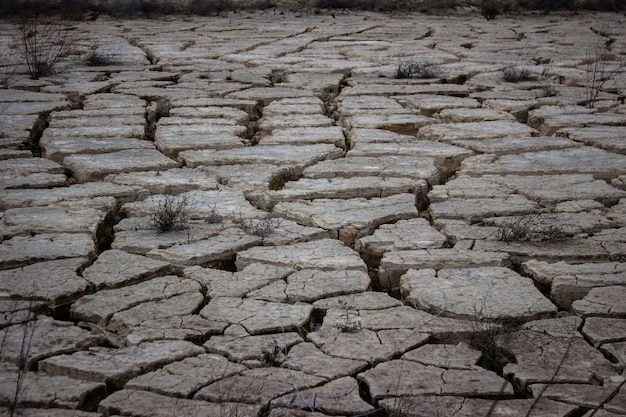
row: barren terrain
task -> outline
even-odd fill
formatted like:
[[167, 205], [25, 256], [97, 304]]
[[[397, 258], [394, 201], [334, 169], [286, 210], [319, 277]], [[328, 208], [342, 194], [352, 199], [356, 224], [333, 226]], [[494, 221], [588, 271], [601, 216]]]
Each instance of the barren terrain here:
[[[126, 416], [584, 416], [626, 416], [626, 391], [623, 374], [626, 358], [626, 124], [624, 54], [626, 50], [626, 16], [597, 13], [502, 16], [489, 22], [476, 13], [455, 15], [285, 12], [270, 11], [207, 17], [172, 16], [156, 20], [99, 18], [91, 22], [72, 22], [76, 53], [58, 64], [55, 74], [32, 81], [22, 68], [2, 66], [7, 88], [0, 90], [0, 395], [0, 415], [67, 417]], [[10, 23], [0, 21], [0, 43], [6, 62], [18, 62]]]

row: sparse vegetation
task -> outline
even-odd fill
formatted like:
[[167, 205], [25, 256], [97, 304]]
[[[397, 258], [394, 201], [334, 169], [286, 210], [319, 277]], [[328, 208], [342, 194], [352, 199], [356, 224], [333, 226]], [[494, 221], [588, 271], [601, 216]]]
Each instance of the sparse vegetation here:
[[493, 290], [495, 283], [488, 288], [485, 294], [476, 301], [473, 307], [473, 314], [474, 318], [471, 323], [474, 332], [470, 345], [481, 351], [482, 354], [479, 365], [500, 375], [505, 364], [512, 361], [509, 354], [503, 349], [499, 340], [508, 336], [519, 330], [521, 323], [517, 321], [504, 319], [494, 319], [489, 310], [489, 300], [492, 296]]
[[500, 12], [497, 0], [483, 0], [480, 4], [480, 8], [481, 14], [485, 19], [489, 20], [493, 20]]
[[581, 1], [578, 5], [579, 8], [584, 10], [601, 11], [618, 11], [626, 9], [626, 3], [621, 0], [587, 0], [585, 1]]
[[361, 322], [355, 317], [356, 313], [353, 306], [349, 305], [345, 300], [339, 300], [338, 303], [340, 307], [343, 311], [342, 315], [343, 317], [343, 321], [337, 323], [337, 327], [341, 332], [348, 333], [353, 333], [359, 331], [361, 328]]
[[74, 20], [95, 19], [101, 14], [106, 14], [116, 17], [128, 18], [151, 15], [164, 15], [180, 13], [187, 13], [203, 15], [217, 15], [223, 12], [234, 11], [238, 9], [255, 10], [261, 10], [275, 7], [273, 0], [254, 0], [243, 3], [238, 3], [231, 0], [193, 0], [188, 4], [183, 4], [174, 0], [29, 0], [4, 0], [0, 6], [0, 16], [17, 16], [22, 14], [25, 10], [29, 11], [38, 10], [47, 15], [55, 15]]
[[271, 366], [276, 367], [281, 366], [284, 361], [286, 360], [286, 356], [275, 339], [273, 339], [263, 351], [262, 355], [264, 362]]
[[21, 326], [21, 333], [19, 351], [19, 355], [17, 359], [17, 373], [13, 396], [9, 401], [7, 405], [10, 417], [15, 416], [20, 404], [20, 398], [24, 389], [23, 385], [28, 367], [29, 358], [34, 334], [37, 323], [37, 318], [34, 310], [35, 306], [34, 289], [28, 301], [25, 317], [19, 317], [18, 306], [19, 301], [15, 299], [15, 308], [6, 315], [5, 319], [7, 326], [3, 331], [3, 335], [0, 341], [0, 358], [4, 350], [7, 336], [9, 331], [9, 327], [17, 325]]
[[599, 30], [591, 27], [591, 31], [597, 36], [587, 51], [585, 62], [585, 105], [590, 108], [594, 108], [599, 98], [601, 92], [604, 91], [606, 84], [614, 79], [620, 73], [626, 69], [626, 56], [619, 54], [615, 54], [611, 51], [615, 40], [606, 30]]
[[[0, 4], [0, 17], [20, 15], [24, 10], [39, 9], [48, 15], [57, 15], [74, 20], [95, 19], [101, 14], [127, 18], [151, 15], [163, 15], [181, 13], [215, 16], [225, 12], [241, 10], [261, 10], [277, 7], [273, 0], [250, 0], [242, 3], [232, 0], [192, 0], [188, 5], [172, 0], [4, 0]], [[557, 10], [574, 10], [619, 11], [625, 9], [626, 3], [621, 0], [482, 0], [478, 5], [481, 14], [488, 20], [494, 19], [499, 13], [523, 9], [528, 10], [540, 10], [546, 12]], [[418, 11], [422, 13], [450, 10], [469, 5], [476, 7], [476, 3], [465, 0], [426, 0], [415, 3], [399, 0], [317, 0], [312, 4], [315, 14], [320, 14], [324, 10], [364, 10], [382, 12], [390, 12], [399, 10]]]
[[61, 15], [64, 19], [73, 20], [83, 20], [88, 17], [95, 8], [93, 4], [93, 0], [62, 0], [60, 3]]
[[97, 42], [90, 46], [89, 50], [85, 57], [85, 61], [88, 66], [102, 66], [115, 65], [119, 63], [119, 61], [116, 53], [112, 51], [103, 51]]
[[228, 10], [232, 10], [234, 4], [229, 0], [193, 0], [190, 6], [194, 13], [202, 15], [217, 15]]
[[[444, 320], [437, 320], [442, 322], [441, 327], [437, 331], [439, 335], [444, 334], [444, 325], [449, 324], [452, 329], [449, 333], [449, 337], [454, 340], [461, 339], [468, 341], [472, 336], [476, 336], [474, 347], [481, 349], [483, 356], [479, 365], [487, 369], [497, 372], [502, 376], [502, 364], [513, 361], [512, 352], [507, 358], [506, 343], [506, 339], [513, 340], [513, 336], [523, 330], [523, 324], [512, 320], [504, 321], [497, 321], [497, 319], [490, 321], [489, 316], [486, 311], [486, 305], [487, 295], [478, 303], [476, 303], [474, 313], [476, 317], [476, 327], [472, 329], [466, 324], [470, 319], [449, 320], [450, 323], [444, 323]], [[570, 225], [559, 219], [567, 218], [566, 216], [560, 217], [552, 216], [545, 214], [538, 214], [528, 213], [520, 216], [501, 217], [497, 219], [491, 219], [493, 224], [495, 224], [498, 230], [496, 238], [503, 242], [524, 242], [545, 241], [562, 239], [574, 235], [580, 231], [579, 227]], [[193, 229], [189, 227], [190, 212], [193, 205], [190, 198], [185, 195], [179, 196], [166, 195], [159, 203], [153, 214], [149, 216], [151, 226], [159, 233], [166, 232], [172, 230], [187, 230], [188, 236]], [[327, 320], [331, 323], [326, 323], [326, 328], [330, 327], [335, 333], [341, 332], [344, 339], [354, 339], [352, 336], [358, 335], [369, 336], [370, 331], [374, 339], [380, 333], [379, 337], [381, 344], [385, 342], [384, 333], [371, 324], [366, 322], [365, 317], [365, 312], [362, 310], [358, 311], [349, 303], [344, 300], [338, 300], [338, 306], [333, 299], [334, 315], [334, 320]], [[256, 344], [258, 339], [255, 339], [253, 351], [254, 356], [254, 360], [246, 360], [245, 365], [249, 367], [258, 366], [281, 366], [286, 367], [290, 364], [284, 362], [289, 348], [285, 344], [280, 346], [276, 339], [274, 339], [268, 343], [264, 340], [260, 345]], [[282, 222], [282, 219], [274, 218], [269, 216], [265, 218], [255, 219], [243, 219], [239, 216], [239, 221], [235, 221], [238, 227], [246, 233], [261, 237], [267, 237], [273, 235]], [[595, 95], [589, 94], [586, 104], [592, 107], [599, 97], [600, 92], [605, 91], [606, 83], [610, 82], [617, 73], [604, 72], [604, 67], [599, 65], [596, 69], [591, 68], [587, 73], [594, 82], [588, 82], [588, 87], [591, 91], [595, 91]], [[386, 358], [406, 360], [402, 356], [406, 352], [415, 349], [415, 345], [411, 346], [406, 346], [389, 337], [393, 343], [394, 355], [364, 363], [358, 370], [354, 369], [348, 373], [344, 372], [341, 376], [346, 375], [356, 379], [358, 374], [363, 372], [367, 372], [378, 364], [378, 361], [384, 361], [389, 360]], [[393, 384], [385, 395], [388, 395], [396, 401], [396, 405], [390, 410], [374, 410], [370, 415], [393, 415], [397, 417], [411, 414], [411, 398], [404, 398], [399, 395], [392, 395]], [[248, 288], [247, 297], [257, 297], [264, 300], [272, 299], [272, 294], [268, 291], [277, 288], [279, 292], [284, 286], [284, 282], [291, 284], [286, 277], [280, 278], [283, 269], [277, 261], [276, 274], [267, 274], [264, 279], [269, 275], [269, 281], [272, 285], [267, 284], [267, 289], [257, 293], [262, 295], [253, 295]], [[215, 339], [225, 336], [235, 335], [233, 339], [238, 338], [240, 334], [248, 336], [240, 324], [233, 322], [231, 327], [228, 331], [224, 331], [226, 323], [222, 329], [212, 333], [206, 333], [201, 336], [193, 336], [192, 342], [199, 345], [205, 342], [204, 339], [216, 337]], [[28, 356], [35, 323], [33, 319], [31, 326], [31, 321], [27, 321], [24, 325], [24, 335], [22, 339], [22, 351], [19, 355], [19, 370], [25, 372], [26, 361]], [[608, 68], [613, 68], [612, 66], [616, 62], [615, 57], [610, 51], [615, 40], [604, 32], [598, 32], [597, 35], [600, 36], [601, 46], [600, 50], [601, 52], [599, 59], [596, 55], [596, 60], [603, 59], [606, 55]], [[537, 68], [535, 66], [527, 67], [522, 66], [520, 67], [511, 67], [510, 80], [507, 81], [515, 82], [539, 79], [541, 77], [535, 69], [535, 74], [530, 71]], [[210, 296], [217, 297], [217, 288], [209, 288], [203, 285], [202, 294], [198, 295], [199, 301], [196, 302], [196, 306], [192, 306], [195, 312], [186, 314], [192, 314], [198, 317], [200, 311], [208, 301]], [[419, 317], [426, 316], [426, 311], [434, 319], [444, 314], [448, 305], [448, 301], [444, 292], [443, 294], [443, 306], [435, 309], [414, 305], [415, 309], [420, 310]], [[159, 118], [169, 116], [169, 103], [165, 100], [151, 102], [150, 108], [157, 121]], [[217, 204], [209, 205], [205, 213], [208, 213], [204, 219], [205, 224], [219, 224], [223, 222], [223, 217], [219, 210]], [[336, 353], [329, 349], [324, 351], [318, 341], [325, 342], [326, 334], [318, 334], [319, 338], [301, 338], [295, 337], [296, 343], [306, 341], [312, 349], [318, 348], [330, 357]], [[370, 383], [359, 379], [358, 383], [362, 399], [378, 407], [378, 399], [373, 394], [369, 394], [367, 384]], [[398, 329], [393, 329], [401, 338], [403, 334], [415, 333], [418, 331], [422, 331], [413, 320], [407, 324], [400, 324], [396, 326], [405, 333], [398, 332]], [[435, 331], [428, 330], [424, 327], [424, 332], [430, 332], [431, 334], [428, 338], [424, 337], [424, 343], [428, 344], [451, 343], [442, 336], [438, 336]], [[410, 68], [403, 68], [402, 73], [415, 73], [416, 75], [397, 77], [395, 78], [432, 78], [438, 76], [438, 72], [431, 76], [423, 76], [419, 74], [420, 70], [418, 65], [418, 69]], [[15, 397], [8, 407], [12, 416], [18, 403], [20, 392], [22, 392], [20, 378], [15, 388]], [[273, 320], [268, 327], [257, 332], [254, 336], [262, 336], [269, 332], [276, 332], [276, 323], [280, 320]], [[554, 85], [547, 85], [543, 87], [544, 97], [554, 96], [558, 93]], [[225, 394], [223, 399], [220, 395], [219, 403], [226, 411], [227, 407], [237, 407], [234, 402], [229, 402], [228, 398]], [[525, 400], [532, 401], [529, 394], [515, 390], [515, 396], [516, 400]], [[529, 88], [533, 88], [529, 94], [531, 95], [535, 93], [541, 94], [541, 84], [537, 83], [533, 83]], [[301, 394], [298, 389], [297, 383], [301, 381], [294, 378], [291, 382], [295, 388], [289, 391], [294, 393], [294, 397]], [[262, 409], [263, 413], [275, 412], [271, 408], [275, 403], [270, 404], [269, 399]], [[322, 319], [320, 317], [319, 321], [310, 320], [311, 331], [315, 331], [320, 325]], [[487, 398], [495, 403], [505, 396], [496, 393]], [[416, 375], [411, 375], [407, 372], [399, 372], [397, 378], [406, 377], [412, 378]], [[614, 397], [620, 389], [625, 385], [623, 381], [607, 399]], [[315, 307], [309, 315], [317, 314], [322, 317], [321, 313], [315, 313], [314, 311], [322, 312], [322, 307]], [[158, 245], [158, 249], [166, 249], [175, 243]], [[567, 97], [568, 91], [565, 83], [563, 86], [564, 102]], [[603, 381], [599, 379], [591, 381], [595, 384], [607, 384], [606, 379]], [[581, 415], [589, 410], [582, 410], [586, 407], [578, 407], [577, 413]], [[510, 381], [517, 377], [513, 374], [509, 374], [504, 377]], [[569, 312], [563, 311], [567, 308], [562, 308], [559, 314], [573, 314], [578, 311]], [[236, 410], [230, 414], [223, 412], [224, 415], [237, 415], [240, 411]], [[596, 76], [599, 85], [596, 90], [591, 90], [595, 85]], [[282, 321], [280, 321], [281, 330], [284, 335], [286, 330], [283, 326]], [[268, 314], [263, 318], [272, 317], [277, 317], [273, 314], [279, 314], [271, 311], [272, 316]], [[542, 397], [543, 391], [539, 395], [535, 395], [536, 402]], [[0, 138], [2, 135], [2, 120], [0, 117]], [[234, 362], [234, 358], [230, 358], [227, 354], [220, 351], [221, 355], [226, 356]], [[384, 308], [373, 305], [367, 308], [380, 309]], [[430, 63], [422, 63], [421, 66], [432, 67]], [[372, 274], [373, 279], [376, 272], [373, 268], [369, 270]], [[285, 289], [285, 298], [292, 297]], [[309, 369], [305, 369], [304, 373], [314, 374]], [[254, 401], [243, 399], [240, 404], [246, 404], [246, 401]], [[328, 304], [316, 304], [321, 306], [325, 309]], [[338, 397], [344, 394], [339, 390], [337, 390]], [[543, 292], [546, 298], [550, 297], [549, 293]], [[4, 110], [0, 104], [0, 116]], [[537, 279], [536, 286], [543, 285]], [[500, 253], [508, 254], [506, 248]], [[289, 314], [280, 310], [282, 320], [283, 314]], [[503, 76], [506, 80], [507, 77], [506, 69]], [[85, 293], [90, 293], [93, 289], [85, 290]], [[231, 352], [238, 348], [234, 344]], [[553, 383], [555, 376], [547, 382]], [[4, 341], [0, 346], [0, 352], [1, 354]], [[361, 317], [363, 320], [363, 331], [361, 327]], [[583, 340], [582, 335], [577, 334], [576, 336]], [[214, 398], [206, 401], [217, 402]], [[310, 411], [314, 411], [314, 407], [310, 405]], [[480, 239], [481, 237], [469, 236], [472, 238]], [[167, 235], [165, 239], [158, 239], [162, 241], [167, 241]], [[261, 239], [252, 239], [258, 243]], [[548, 313], [552, 315], [557, 314], [555, 308], [554, 313]], [[295, 348], [293, 358], [296, 358], [296, 352]], [[514, 268], [521, 268], [518, 263]], [[309, 387], [302, 386], [302, 391]], [[176, 234], [178, 241], [178, 236], [186, 232]], [[316, 387], [323, 385], [320, 381]], [[355, 293], [360, 290], [356, 289], [352, 289]], [[243, 390], [247, 389], [242, 382]], [[476, 49], [480, 49], [483, 45], [479, 45]], [[445, 182], [448, 178], [444, 178], [441, 182]], [[279, 370], [267, 368], [275, 372]], [[301, 411], [293, 411], [294, 415]], [[242, 397], [248, 392], [243, 391]], [[91, 71], [101, 73], [106, 71]], [[448, 236], [451, 242], [453, 236]], [[457, 247], [463, 247], [461, 242]], [[224, 378], [226, 374], [225, 370], [222, 376]], [[240, 381], [249, 381], [249, 379], [243, 379]], [[92, 64], [95, 65], [109, 65], [107, 64]], [[144, 219], [141, 226], [146, 224]], [[579, 100], [582, 93], [578, 93]], [[276, 282], [282, 286], [275, 286]], [[112, 325], [112, 332], [116, 331]], [[582, 326], [579, 333], [583, 333]], [[521, 337], [514, 342], [519, 340], [524, 341]], [[444, 375], [444, 371], [442, 370], [440, 375]], [[601, 404], [594, 409], [601, 408]], [[448, 269], [454, 266], [447, 265]], [[447, 243], [446, 247], [453, 245]], [[590, 66], [594, 61], [589, 61]], [[580, 207], [585, 207], [581, 202]], [[323, 297], [330, 296], [326, 293]], [[76, 322], [80, 317], [75, 317]], [[315, 347], [311, 342], [316, 342]], [[397, 71], [400, 72], [400, 64]], [[229, 212], [228, 217], [233, 216]], [[225, 262], [233, 262], [230, 260], [226, 260]], [[19, 341], [15, 344], [19, 347]], [[438, 396], [442, 399], [446, 396]], [[240, 416], [245, 412], [242, 410]], [[344, 413], [350, 415], [355, 413]], [[586, 207], [593, 207], [591, 204]], [[221, 275], [214, 275], [220, 278]], [[271, 308], [269, 307], [258, 307], [261, 308]], [[363, 337], [361, 340], [368, 340]], [[437, 220], [437, 215], [433, 217]], [[234, 232], [239, 232], [235, 228]], [[276, 255], [277, 260], [280, 255]], [[301, 331], [299, 336], [303, 336]], [[569, 349], [568, 344], [565, 349]], [[155, 404], [156, 408], [160, 404]], [[450, 316], [454, 315], [451, 311]], [[304, 361], [308, 360], [305, 356]], [[449, 369], [453, 370], [452, 365]], [[328, 381], [324, 380], [325, 385]], [[495, 237], [491, 235], [492, 240]], [[208, 265], [202, 265], [203, 268]], [[394, 337], [396, 335], [389, 333]], [[489, 401], [483, 398], [485, 402]], [[530, 415], [530, 409], [527, 414]], [[575, 328], [572, 333], [576, 332]], [[454, 371], [449, 374], [453, 375]], [[54, 113], [51, 117], [55, 117]], [[230, 228], [230, 220], [228, 223]], [[213, 271], [213, 273], [221, 271]], [[239, 274], [235, 277], [239, 278]], [[326, 303], [326, 299], [322, 301]], [[336, 319], [336, 323], [332, 322]], [[232, 366], [229, 362], [225, 362]], [[469, 368], [467, 374], [469, 376]], [[339, 410], [335, 413], [339, 414]], [[499, 77], [499, 74], [494, 75]], [[293, 301], [293, 298], [288, 299]], [[502, 302], [507, 302], [507, 299]], [[87, 323], [90, 320], [86, 319]], [[250, 331], [251, 335], [254, 332]], [[562, 384], [562, 381], [557, 382]], [[315, 405], [315, 400], [312, 404]], [[125, 413], [122, 410], [121, 414]], [[285, 413], [290, 413], [286, 410]], [[543, 383], [541, 381], [536, 383]], [[194, 268], [200, 268], [199, 266]]]
[[150, 215], [149, 219], [152, 226], [160, 233], [177, 230], [183, 230], [188, 228], [189, 218], [189, 213], [191, 209], [191, 203], [190, 198], [186, 195], [178, 196], [166, 195], [163, 199], [159, 201], [157, 209]]
[[427, 61], [413, 61], [402, 61], [398, 64], [395, 75], [395, 79], [425, 79], [436, 78], [441, 75], [440, 69], [435, 65]]
[[536, 74], [532, 73], [529, 67], [525, 66], [512, 66], [507, 68], [503, 70], [503, 78], [505, 81], [517, 83], [517, 82], [530, 81], [534, 81], [539, 78]]
[[276, 229], [281, 225], [283, 219], [275, 219], [269, 216], [259, 220], [244, 219], [240, 217], [236, 222], [235, 222], [241, 230], [248, 234], [257, 236], [262, 237], [268, 237], [274, 234]]
[[52, 75], [58, 63], [72, 52], [77, 42], [77, 38], [71, 27], [68, 27], [58, 20], [44, 18], [44, 17], [35, 13], [31, 16], [22, 15], [15, 25], [14, 42], [18, 56], [27, 67], [32, 79]]
[[98, 13], [104, 13], [112, 16], [119, 17], [131, 17], [139, 15], [143, 12], [142, 7], [142, 0], [113, 0], [109, 3], [105, 4], [101, 4], [99, 8], [98, 6], [95, 11]]
[[164, 15], [173, 14], [179, 12], [180, 10], [176, 3], [170, 0], [153, 0], [149, 1], [141, 1], [141, 9], [144, 14], [149, 16], [152, 15]]
[[10, 80], [16, 72], [16, 61], [15, 56], [9, 48], [0, 48], [0, 87], [8, 87]]
[[208, 224], [219, 224], [223, 222], [223, 216], [218, 212], [216, 203], [212, 207], [211, 205], [211, 210], [208, 216], [204, 218], [204, 222]]
[[244, 4], [237, 4], [231, 0], [192, 0], [192, 1], [189, 7], [191, 13], [202, 15], [218, 15], [222, 13], [235, 10], [239, 8], [250, 10], [262, 10], [275, 7], [275, 4], [270, 0], [256, 0], [248, 2]]
[[554, 10], [571, 10], [574, 6], [574, 0], [518, 0], [518, 6], [526, 9], [547, 11]]
[[577, 227], [563, 223], [550, 216], [529, 214], [529, 215], [507, 217], [500, 220], [498, 230], [497, 239], [504, 242], [535, 241], [546, 241], [563, 239], [572, 236], [581, 231]]
[[314, 6], [320, 9], [342, 9], [363, 10], [386, 11], [396, 10], [402, 7], [397, 2], [392, 0], [318, 0]]
[[618, 0], [518, 0], [518, 6], [525, 9], [532, 10], [554, 11], [573, 10], [584, 10], [607, 11], [615, 11], [624, 10], [625, 2]]

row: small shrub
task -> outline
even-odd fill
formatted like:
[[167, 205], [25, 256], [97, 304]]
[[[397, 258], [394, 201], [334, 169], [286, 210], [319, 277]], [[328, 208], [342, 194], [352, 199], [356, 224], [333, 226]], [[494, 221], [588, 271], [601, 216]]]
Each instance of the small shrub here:
[[274, 338], [273, 341], [269, 343], [267, 347], [263, 350], [262, 355], [264, 361], [271, 366], [275, 367], [279, 367], [285, 362], [286, 358], [285, 354], [280, 347]]
[[[20, 301], [16, 300], [12, 311], [4, 312], [4, 317], [8, 326], [20, 325], [21, 337], [17, 367], [17, 377], [14, 386], [6, 386], [6, 395], [2, 399], [7, 401], [3, 405], [7, 407], [8, 411], [5, 415], [13, 417], [18, 415], [18, 409], [22, 407], [20, 397], [25, 393], [24, 379], [31, 366], [29, 363], [32, 356], [31, 350], [33, 339], [37, 324], [37, 316], [35, 312], [35, 290], [33, 289], [29, 300], [25, 318], [22, 309], [18, 307]], [[1, 331], [5, 333], [0, 339], [0, 356], [4, 349], [9, 328], [5, 328]]]
[[515, 83], [519, 82], [528, 81], [535, 81], [539, 78], [534, 74], [532, 73], [528, 67], [524, 66], [515, 66], [504, 69], [503, 74], [503, 79], [506, 81]]
[[15, 55], [12, 54], [10, 50], [0, 50], [0, 87], [8, 87], [10, 80], [16, 72]]
[[348, 333], [353, 333], [358, 332], [361, 328], [361, 323], [357, 318], [353, 317], [356, 313], [353, 306], [349, 305], [346, 301], [342, 300], [338, 301], [340, 307], [343, 311], [342, 315], [343, 317], [343, 321], [337, 323], [337, 327], [341, 332]]
[[395, 75], [395, 79], [424, 79], [437, 78], [441, 72], [435, 65], [427, 61], [403, 61], [398, 64]]
[[585, 105], [590, 108], [593, 108], [600, 94], [603, 90], [607, 82], [611, 81], [620, 73], [626, 69], [626, 58], [622, 55], [616, 57], [610, 52], [615, 39], [609, 35], [607, 31], [603, 30], [599, 30], [591, 27], [592, 32], [598, 36], [588, 50], [586, 59], [585, 96]]
[[500, 223], [497, 235], [497, 239], [504, 242], [535, 241], [546, 241], [563, 239], [574, 235], [580, 231], [578, 227], [566, 224], [557, 220], [550, 216], [540, 215], [523, 215], [506, 218]]
[[100, 49], [98, 44], [94, 42], [90, 47], [89, 51], [85, 57], [85, 61], [88, 66], [104, 66], [115, 65], [119, 63], [116, 53], [111, 51], [104, 51]]
[[489, 20], [493, 20], [499, 13], [499, 9], [498, 4], [496, 0], [483, 0], [480, 5], [481, 14], [485, 19]]
[[191, 209], [191, 203], [189, 197], [185, 195], [181, 196], [176, 196], [166, 195], [163, 200], [160, 201], [156, 210], [150, 217], [150, 222], [155, 229], [160, 233], [177, 230], [183, 230], [188, 228], [189, 218], [189, 213]]
[[480, 319], [472, 324], [475, 329], [475, 335], [471, 343], [476, 348], [480, 350], [482, 354], [480, 361], [480, 365], [486, 369], [497, 373], [501, 373], [505, 365], [512, 362], [515, 362], [515, 358], [507, 350], [502, 347], [501, 341], [510, 338], [510, 336], [520, 329], [520, 324], [513, 321], [499, 320], [492, 323]]
[[223, 216], [221, 216], [217, 210], [217, 208], [216, 204], [211, 207], [211, 211], [207, 217], [205, 217], [204, 222], [208, 224], [221, 224], [223, 221]]

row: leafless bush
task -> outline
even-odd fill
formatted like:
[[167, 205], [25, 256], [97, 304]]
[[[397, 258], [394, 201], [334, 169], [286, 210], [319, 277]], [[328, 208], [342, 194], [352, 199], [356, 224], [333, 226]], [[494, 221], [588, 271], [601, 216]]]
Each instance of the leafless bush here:
[[401, 61], [398, 65], [396, 70], [395, 77], [397, 79], [423, 79], [436, 78], [441, 75], [440, 69], [435, 65], [427, 61]]
[[30, 16], [25, 15], [19, 18], [15, 26], [14, 42], [19, 56], [27, 67], [32, 79], [36, 79], [53, 74], [55, 66], [72, 52], [77, 42], [77, 38], [72, 29], [58, 20], [47, 19], [37, 14]]
[[585, 90], [585, 105], [589, 108], [594, 108], [599, 96], [604, 89], [606, 84], [613, 79], [626, 68], [626, 56], [622, 55], [616, 55], [612, 53], [612, 46], [615, 40], [606, 30], [599, 30], [591, 27], [592, 32], [597, 36], [588, 50], [585, 61], [586, 65]]
[[489, 370], [500, 373], [505, 364], [512, 361], [509, 351], [504, 350], [498, 341], [509, 336], [520, 329], [521, 322], [509, 319], [494, 319], [490, 311], [490, 300], [493, 295], [493, 289], [496, 283], [493, 283], [482, 297], [475, 302], [473, 307], [474, 311], [474, 320], [470, 322], [473, 329], [473, 336], [470, 344], [481, 351], [482, 355], [481, 360], [481, 366]]
[[[14, 389], [13, 397], [9, 401], [8, 408], [10, 417], [15, 416], [17, 411], [20, 400], [23, 390], [24, 379], [28, 370], [28, 362], [34, 334], [37, 322], [34, 310], [34, 289], [28, 301], [27, 311], [27, 315], [23, 321], [18, 316], [18, 305], [19, 301], [15, 300], [15, 308], [5, 316], [9, 326], [18, 324], [22, 327], [17, 368], [17, 376]], [[0, 358], [4, 350], [7, 336], [9, 332], [9, 327], [2, 330], [3, 335], [0, 341]]]
[[159, 203], [155, 212], [150, 215], [150, 222], [155, 229], [160, 233], [176, 230], [183, 230], [188, 228], [191, 206], [191, 202], [189, 197], [185, 195], [177, 196], [166, 195]]
[[16, 59], [15, 55], [12, 50], [8, 47], [4, 47], [0, 46], [0, 87], [8, 87], [10, 80], [14, 75], [17, 69], [16, 63]]

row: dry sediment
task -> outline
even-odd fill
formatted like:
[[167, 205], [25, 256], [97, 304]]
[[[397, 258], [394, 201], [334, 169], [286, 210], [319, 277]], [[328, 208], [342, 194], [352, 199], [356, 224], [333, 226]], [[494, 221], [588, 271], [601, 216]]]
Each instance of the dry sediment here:
[[[117, 58], [106, 67], [89, 67], [77, 56], [63, 62], [56, 75], [34, 81], [17, 69], [0, 96], [0, 415], [49, 416], [410, 416], [539, 416], [626, 415], [624, 377], [626, 358], [626, 114], [623, 70], [611, 75], [593, 103], [584, 103], [590, 76], [589, 58], [608, 59], [585, 49], [598, 38], [608, 41], [614, 58], [626, 50], [623, 15], [595, 14], [504, 17], [491, 23], [474, 14], [442, 16], [337, 12], [333, 15], [268, 11], [159, 21], [99, 19], [74, 26], [84, 39], [104, 39]], [[432, 79], [396, 79], [395, 72], [400, 62], [427, 62], [438, 69]], [[168, 207], [181, 212], [169, 231], [155, 231], [155, 215]], [[537, 76], [516, 82], [504, 81], [503, 71], [512, 66]], [[10, 26], [0, 24], [0, 48], [10, 43]], [[587, 28], [604, 28], [606, 39]]]

